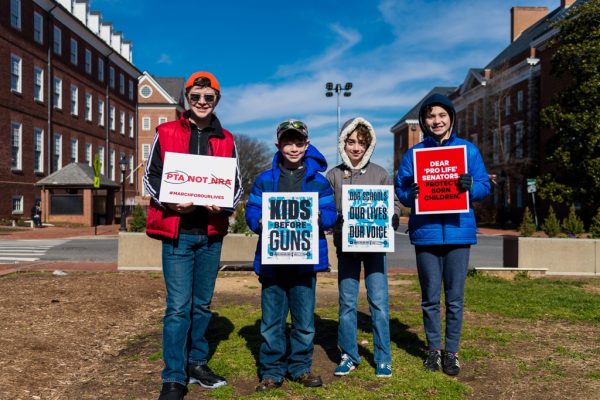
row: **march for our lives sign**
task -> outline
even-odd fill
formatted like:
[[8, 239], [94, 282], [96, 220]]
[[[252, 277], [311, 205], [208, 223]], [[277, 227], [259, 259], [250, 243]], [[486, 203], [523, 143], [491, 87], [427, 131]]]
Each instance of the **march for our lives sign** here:
[[263, 192], [262, 217], [262, 223], [263, 227], [261, 236], [262, 248], [262, 264], [317, 264], [319, 259], [318, 207], [318, 193]]
[[342, 232], [342, 252], [394, 252], [394, 232], [391, 226], [394, 207], [394, 195], [393, 186], [389, 185], [342, 185], [342, 209], [344, 221]]

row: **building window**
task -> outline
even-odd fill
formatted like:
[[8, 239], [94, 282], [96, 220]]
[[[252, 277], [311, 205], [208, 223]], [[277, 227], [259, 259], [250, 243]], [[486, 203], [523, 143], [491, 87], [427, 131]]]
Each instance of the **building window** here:
[[476, 133], [470, 135], [471, 141], [475, 146], [478, 146], [478, 134]]
[[55, 77], [54, 80], [54, 97], [53, 101], [54, 103], [54, 108], [61, 109], [62, 109], [62, 79]]
[[34, 100], [36, 101], [43, 102], [44, 98], [44, 70], [41, 68], [36, 66], [34, 69]]
[[86, 93], [85, 98], [85, 119], [88, 121], [92, 121], [92, 105], [93, 107], [92, 100], [92, 94], [88, 93]]
[[116, 111], [114, 106], [110, 106], [109, 111], [109, 126], [112, 131], [116, 130], [115, 129], [115, 113]]
[[510, 116], [511, 114], [511, 96], [509, 95], [508, 94], [505, 98], [505, 116]]
[[134, 85], [132, 80], [129, 80], [129, 100], [133, 101], [134, 97]]
[[21, 93], [22, 89], [22, 59], [14, 54], [11, 54], [11, 91], [18, 93]]
[[150, 144], [142, 144], [142, 160], [144, 161], [148, 160], [150, 153]]
[[89, 49], [85, 49], [85, 71], [87, 74], [91, 74], [92, 72], [92, 54], [90, 50]]
[[99, 126], [104, 126], [104, 101], [101, 99], [99, 99], [98, 102], [98, 122]]
[[493, 142], [493, 160], [494, 164], [499, 162], [500, 154], [500, 140], [499, 133], [497, 129], [492, 130], [493, 136], [492, 135]]
[[92, 166], [92, 153], [93, 155], [92, 145], [88, 143], [86, 143], [85, 146], [85, 162], [90, 166]]
[[515, 125], [515, 156], [518, 160], [523, 158], [525, 153], [524, 148], [525, 148], [524, 137], [524, 127], [522, 122], [517, 122]]
[[510, 125], [507, 125], [503, 127], [503, 153], [504, 159], [502, 160], [506, 162], [510, 160], [511, 150], [510, 145], [511, 147], [511, 129]]
[[21, 0], [11, 0], [10, 7], [10, 19], [11, 25], [12, 27], [20, 30], [21, 28]]
[[43, 142], [44, 130], [40, 128], [34, 128], [34, 172], [43, 172]]
[[132, 154], [129, 158], [129, 172], [130, 170], [129, 179], [129, 183], [132, 184], [134, 183], [134, 158]]
[[114, 149], [113, 148], [110, 152], [109, 166], [109, 170], [110, 178], [111, 180], [115, 181], [115, 167], [116, 159], [115, 161], [116, 153]]
[[11, 170], [22, 170], [22, 124], [17, 122], [11, 122], [11, 143], [10, 141], [11, 148]]
[[76, 39], [72, 38], [71, 37], [70, 44], [70, 60], [73, 65], [77, 65], [78, 63], [78, 44]]
[[[122, 173], [118, 174], [120, 175], [119, 180], [120, 183], [124, 182], [124, 174]], [[119, 159], [120, 160], [122, 160], [125, 156], [126, 155], [122, 152], [120, 152]]]
[[43, 19], [42, 15], [34, 11], [33, 15], [34, 27], [33, 36], [34, 40], [38, 43], [43, 44]]
[[158, 123], [161, 124], [167, 122], [167, 117], [159, 117], [158, 119]]
[[53, 156], [54, 160], [54, 167], [55, 171], [61, 169], [62, 167], [62, 135], [58, 133], [55, 133], [54, 136]]
[[78, 89], [75, 85], [71, 85], [71, 94], [70, 111], [73, 116], [77, 116], [78, 114]]
[[105, 168], [104, 159], [105, 155], [104, 148], [103, 146], [99, 146], [98, 149], [98, 158], [99, 156], [101, 174], [104, 175], [105, 173]]
[[100, 82], [104, 82], [104, 61], [103, 59], [99, 57], [98, 60], [98, 79]]
[[61, 29], [54, 25], [53, 30], [53, 50], [55, 54], [61, 55], [62, 53], [62, 33]]
[[23, 214], [23, 197], [22, 195], [18, 195], [16, 196], [12, 196], [12, 214]]
[[151, 130], [150, 129], [150, 125], [151, 125], [150, 121], [150, 117], [143, 117], [142, 120], [142, 130], [147, 131]]
[[516, 207], [519, 208], [523, 208], [523, 199], [524, 201], [523, 194], [524, 190], [523, 189], [523, 184], [521, 183], [519, 183], [515, 185], [516, 187]]
[[121, 72], [119, 75], [119, 91], [121, 95], [124, 95], [125, 93], [125, 78], [123, 74]]
[[123, 135], [125, 134], [125, 112], [121, 111], [120, 114], [120, 134]]
[[524, 102], [523, 91], [521, 90], [517, 92], [517, 111], [523, 111], [524, 106]]
[[478, 109], [477, 104], [473, 104], [473, 125], [476, 126], [477, 126], [478, 122]]
[[70, 162], [73, 163], [73, 162], [77, 163], [78, 161], [78, 140], [76, 139], [72, 139], [71, 142], [71, 155]]
[[129, 136], [130, 138], [134, 138], [134, 118], [131, 114], [129, 117]]
[[109, 84], [112, 89], [116, 88], [115, 87], [115, 71], [114, 67], [110, 66], [109, 69]]
[[151, 87], [147, 85], [145, 85], [140, 88], [140, 95], [145, 98], [147, 98], [151, 96], [153, 91]]

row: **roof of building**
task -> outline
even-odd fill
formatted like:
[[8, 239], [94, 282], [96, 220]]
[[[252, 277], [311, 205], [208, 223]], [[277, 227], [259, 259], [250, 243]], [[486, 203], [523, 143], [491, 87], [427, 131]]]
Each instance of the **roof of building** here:
[[[93, 188], [94, 180], [94, 171], [92, 167], [85, 163], [71, 163], [66, 166], [51, 174], [35, 183], [36, 186], [74, 187], [82, 188], [81, 187]], [[103, 175], [100, 175], [100, 188], [118, 188], [121, 186]]]
[[183, 105], [184, 101], [183, 89], [184, 87], [184, 78], [180, 77], [159, 77], [153, 76], [153, 77], [171, 97], [179, 103]]
[[394, 132], [400, 125], [404, 124], [406, 120], [414, 119], [418, 119], [418, 113], [422, 103], [428, 97], [433, 94], [437, 93], [442, 94], [448, 96], [458, 88], [455, 87], [435, 87], [429, 91], [426, 95], [422, 97], [422, 99], [395, 124], [392, 126], [391, 131]]

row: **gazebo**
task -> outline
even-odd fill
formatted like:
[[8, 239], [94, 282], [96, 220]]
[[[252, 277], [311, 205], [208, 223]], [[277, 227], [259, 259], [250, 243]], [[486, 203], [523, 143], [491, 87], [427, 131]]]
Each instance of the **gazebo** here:
[[36, 187], [41, 187], [42, 221], [48, 223], [59, 222], [80, 224], [84, 226], [91, 226], [112, 224], [115, 218], [115, 192], [120, 191], [120, 185], [101, 174], [99, 188], [94, 188], [94, 169], [86, 163], [71, 163], [66, 166], [35, 183]]

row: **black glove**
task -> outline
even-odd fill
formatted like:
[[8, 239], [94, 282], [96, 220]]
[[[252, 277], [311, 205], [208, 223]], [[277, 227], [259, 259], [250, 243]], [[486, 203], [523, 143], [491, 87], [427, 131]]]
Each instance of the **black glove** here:
[[415, 199], [417, 196], [419, 192], [419, 187], [417, 183], [416, 182], [411, 185], [410, 193], [410, 197], [413, 199]]
[[392, 218], [392, 227], [395, 232], [398, 229], [399, 225], [399, 218], [398, 214], [394, 214]]
[[463, 191], [467, 191], [471, 190], [473, 183], [473, 177], [469, 174], [461, 174], [459, 177], [458, 181], [458, 185], [459, 189]]
[[332, 229], [334, 246], [337, 248], [341, 249], [342, 247], [342, 231], [344, 219], [342, 214], [338, 214], [338, 216], [335, 224]]

